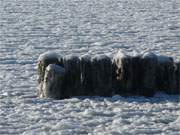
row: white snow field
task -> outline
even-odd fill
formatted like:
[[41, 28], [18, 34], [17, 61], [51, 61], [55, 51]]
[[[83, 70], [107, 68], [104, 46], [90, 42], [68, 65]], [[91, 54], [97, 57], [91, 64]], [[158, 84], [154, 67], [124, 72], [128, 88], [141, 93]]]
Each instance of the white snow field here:
[[71, 99], [62, 100], [42, 99], [36, 97], [37, 83], [37, 77], [36, 64], [39, 55], [47, 51], [57, 51], [62, 55], [75, 53], [79, 55], [88, 53], [92, 55], [105, 53], [111, 56], [120, 48], [128, 52], [142, 52], [151, 51], [160, 54], [172, 56], [176, 59], [180, 59], [180, 0], [0, 0], [0, 134], [61, 134], [65, 135], [86, 134], [110, 134], [114, 135], [123, 134], [163, 134], [180, 135], [180, 99], [178, 95], [168, 95], [161, 93], [156, 94], [154, 98], [134, 97], [123, 97], [116, 95], [111, 98], [95, 97], [74, 97]]

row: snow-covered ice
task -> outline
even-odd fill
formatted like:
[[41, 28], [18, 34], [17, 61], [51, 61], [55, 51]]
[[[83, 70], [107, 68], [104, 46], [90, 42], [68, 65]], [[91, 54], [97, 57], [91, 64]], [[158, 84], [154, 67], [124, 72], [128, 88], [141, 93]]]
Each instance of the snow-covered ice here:
[[157, 94], [156, 97], [147, 99], [142, 97], [132, 97], [126, 98], [116, 95], [111, 98], [107, 98], [97, 97], [90, 98], [86, 97], [82, 98], [82, 97], [63, 100], [39, 99], [27, 95], [21, 96], [20, 94], [10, 95], [1, 95], [1, 112], [0, 134], [4, 133], [9, 134], [18, 134], [22, 133], [27, 134], [36, 134], [43, 133], [50, 134], [48, 133], [54, 134], [58, 133], [65, 134], [111, 134], [115, 135], [119, 133], [124, 134], [170, 134], [175, 135], [180, 133], [180, 115], [179, 117], [180, 111], [179, 107], [180, 105], [178, 96], [170, 96], [162, 94]]
[[120, 49], [126, 52], [133, 52], [136, 54], [144, 52], [152, 52], [156, 54], [172, 56], [180, 60], [180, 0], [0, 0], [0, 134], [37, 134], [41, 133], [78, 134], [153, 134], [171, 134], [173, 135], [180, 134], [180, 109], [179, 96], [171, 96], [159, 93], [153, 98], [134, 97], [124, 98], [117, 95], [110, 98], [96, 97], [92, 98], [86, 97], [77, 97], [60, 101], [48, 99], [42, 99], [36, 98], [37, 82], [37, 75], [36, 66], [39, 55], [48, 51], [53, 51], [62, 56], [67, 54], [86, 55], [106, 54], [110, 56]]

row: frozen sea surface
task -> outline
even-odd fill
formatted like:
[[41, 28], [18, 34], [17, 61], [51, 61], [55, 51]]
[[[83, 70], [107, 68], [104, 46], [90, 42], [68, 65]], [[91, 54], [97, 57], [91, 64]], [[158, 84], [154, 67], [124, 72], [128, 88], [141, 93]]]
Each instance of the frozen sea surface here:
[[39, 132], [69, 134], [129, 134], [171, 134], [173, 135], [180, 134], [180, 109], [179, 96], [170, 96], [163, 94], [157, 94], [154, 98], [146, 99], [142, 97], [134, 97], [124, 98], [119, 96], [115, 96], [111, 98], [93, 97], [95, 98], [75, 98], [59, 101], [47, 99], [40, 99], [36, 98], [37, 75], [36, 68], [37, 57], [42, 53], [49, 50], [56, 51], [63, 55], [71, 53], [82, 54], [100, 54], [105, 53], [111, 56], [120, 48], [130, 52], [139, 52], [150, 51], [171, 56], [180, 60], [180, 0], [0, 0], [0, 134], [39, 134]]

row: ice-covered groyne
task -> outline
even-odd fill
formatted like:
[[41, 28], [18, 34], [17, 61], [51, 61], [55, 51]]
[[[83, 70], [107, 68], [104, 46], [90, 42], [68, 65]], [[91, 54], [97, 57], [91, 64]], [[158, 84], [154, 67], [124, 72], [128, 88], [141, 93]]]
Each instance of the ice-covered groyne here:
[[98, 55], [94, 56], [84, 55], [80, 57], [73, 55], [61, 56], [55, 53], [51, 52], [47, 52], [39, 56], [38, 63], [38, 97], [44, 97], [60, 99], [67, 98], [74, 96], [111, 96], [115, 94], [126, 95], [141, 95], [149, 97], [154, 95], [156, 91], [163, 91], [169, 94], [180, 94], [180, 62], [174, 61], [173, 58], [166, 56], [159, 56], [154, 54], [150, 52], [142, 53], [144, 54], [131, 55], [120, 50], [112, 58], [105, 55]]

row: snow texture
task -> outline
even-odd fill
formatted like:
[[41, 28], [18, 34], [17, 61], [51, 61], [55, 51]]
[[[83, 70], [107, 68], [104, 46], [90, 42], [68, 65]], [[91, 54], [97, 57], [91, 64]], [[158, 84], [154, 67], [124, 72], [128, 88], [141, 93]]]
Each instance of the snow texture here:
[[48, 99], [39, 99], [36, 97], [37, 77], [37, 71], [36, 67], [38, 56], [43, 53], [49, 51], [54, 51], [63, 56], [72, 53], [79, 55], [85, 54], [94, 55], [103, 53], [112, 56], [118, 49], [122, 49], [127, 52], [152, 52], [156, 54], [171, 56], [180, 60], [180, 4], [179, 0], [0, 0], [0, 134], [66, 134], [111, 134], [115, 135], [120, 134], [169, 134], [176, 135], [180, 134], [180, 108], [179, 97], [162, 94], [158, 94], [153, 98], [134, 97], [124, 98], [117, 95], [110, 98], [97, 97], [91, 98], [86, 97], [80, 98], [74, 97], [74, 98], [60, 101]]

